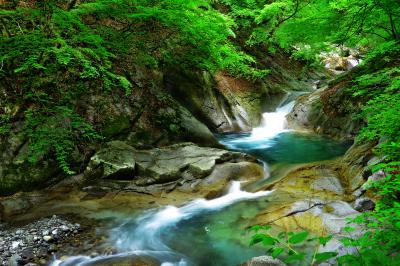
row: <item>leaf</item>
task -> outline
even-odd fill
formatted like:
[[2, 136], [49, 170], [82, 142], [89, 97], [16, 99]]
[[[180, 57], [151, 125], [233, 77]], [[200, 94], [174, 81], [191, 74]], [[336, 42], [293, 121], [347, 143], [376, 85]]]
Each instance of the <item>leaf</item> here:
[[324, 246], [334, 237], [331, 235], [327, 237], [321, 237], [317, 238], [319, 239], [319, 243]]
[[271, 254], [271, 255], [273, 258], [277, 258], [283, 251], [284, 253], [284, 248], [278, 247], [276, 248], [274, 248]]
[[289, 255], [285, 260], [286, 263], [288, 264], [298, 261], [302, 261], [304, 259], [305, 255], [304, 253], [299, 253], [297, 254]]
[[279, 239], [282, 239], [286, 237], [286, 233], [287, 232], [283, 231], [279, 233], [278, 236]]
[[263, 240], [262, 241], [263, 245], [268, 246], [274, 245], [277, 241], [275, 238], [268, 236], [264, 236]]
[[252, 246], [263, 241], [264, 235], [260, 234], [256, 234], [252, 236], [250, 242], [250, 246]]
[[305, 241], [309, 233], [306, 231], [302, 231], [304, 232], [297, 233], [290, 237], [288, 241], [289, 243], [293, 244], [297, 244], [302, 242]]
[[249, 228], [250, 231], [255, 231], [256, 233], [261, 230], [268, 230], [272, 227], [269, 225], [262, 225], [264, 226], [259, 225], [255, 225]]
[[356, 231], [355, 230], [355, 228], [348, 226], [347, 226], [343, 228], [344, 231], [348, 233]]
[[275, 244], [278, 240], [270, 236], [262, 234], [254, 234], [256, 235], [252, 236], [250, 243], [250, 246], [254, 245], [261, 242], [265, 246], [270, 246]]
[[321, 252], [323, 253], [318, 253], [315, 255], [315, 259], [317, 263], [319, 263], [325, 261], [326, 261], [337, 256], [339, 254], [335, 252]]
[[249, 230], [252, 231], [258, 232], [262, 227], [259, 225], [255, 225], [251, 227], [250, 226]]

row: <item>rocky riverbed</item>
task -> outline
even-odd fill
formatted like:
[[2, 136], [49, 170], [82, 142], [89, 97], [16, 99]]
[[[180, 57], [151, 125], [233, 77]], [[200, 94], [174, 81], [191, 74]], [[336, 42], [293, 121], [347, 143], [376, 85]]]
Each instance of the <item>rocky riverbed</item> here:
[[92, 225], [93, 221], [89, 219], [80, 223], [76, 222], [77, 218], [66, 218], [56, 215], [46, 218], [42, 218], [24, 225], [4, 224], [0, 224], [0, 265], [18, 266], [21, 265], [31, 266], [38, 265], [47, 265], [57, 257], [63, 257], [77, 253], [85, 254], [95, 256], [99, 254], [98, 252], [105, 253], [105, 252], [112, 253], [113, 251], [101, 245], [105, 238], [98, 234]]

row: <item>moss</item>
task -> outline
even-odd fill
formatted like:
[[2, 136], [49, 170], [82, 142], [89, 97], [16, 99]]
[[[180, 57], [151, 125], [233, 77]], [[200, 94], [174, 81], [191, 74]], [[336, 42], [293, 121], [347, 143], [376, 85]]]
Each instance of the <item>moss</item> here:
[[111, 117], [106, 120], [105, 125], [102, 130], [102, 134], [105, 138], [109, 138], [123, 134], [128, 133], [130, 128], [131, 128], [131, 122], [129, 117], [124, 115], [119, 115], [121, 116]]

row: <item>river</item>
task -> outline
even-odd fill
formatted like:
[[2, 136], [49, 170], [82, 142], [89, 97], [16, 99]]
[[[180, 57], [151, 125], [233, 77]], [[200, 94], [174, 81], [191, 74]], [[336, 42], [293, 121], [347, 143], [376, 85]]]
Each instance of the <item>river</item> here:
[[263, 163], [265, 172], [264, 179], [251, 186], [242, 188], [240, 182], [234, 181], [225, 195], [211, 200], [199, 199], [191, 201], [180, 207], [171, 205], [136, 213], [129, 217], [124, 216], [113, 220], [108, 233], [109, 237], [108, 242], [118, 250], [118, 254], [94, 257], [80, 256], [72, 257], [63, 261], [55, 260], [51, 266], [93, 265], [102, 264], [111, 265], [128, 257], [148, 257], [156, 260], [163, 266], [177, 265], [181, 266], [192, 265], [239, 265], [254, 256], [265, 254], [265, 250], [259, 247], [248, 247], [250, 233], [245, 229], [252, 224], [252, 218], [267, 204], [273, 191], [258, 191], [264, 185], [272, 180], [277, 179], [286, 169], [299, 164], [330, 159], [343, 155], [349, 145], [316, 135], [294, 132], [286, 128], [286, 116], [293, 106], [293, 102], [284, 103], [273, 112], [264, 113], [261, 125], [248, 133], [233, 133], [217, 135], [221, 144], [225, 145], [228, 149], [240, 151], [254, 155]]

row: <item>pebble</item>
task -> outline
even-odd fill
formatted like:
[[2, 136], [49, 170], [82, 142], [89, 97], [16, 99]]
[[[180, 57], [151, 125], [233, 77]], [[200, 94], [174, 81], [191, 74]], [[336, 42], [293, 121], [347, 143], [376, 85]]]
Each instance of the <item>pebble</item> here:
[[43, 240], [47, 241], [45, 242], [50, 242], [53, 238], [51, 236], [47, 235], [43, 237]]
[[60, 249], [58, 243], [78, 233], [80, 229], [80, 225], [71, 223], [55, 215], [50, 218], [44, 218], [21, 227], [13, 229], [5, 229], [4, 225], [0, 224], [1, 228], [0, 233], [0, 265], [20, 265], [31, 266], [44, 265], [48, 264], [47, 260], [52, 252], [55, 252]]

